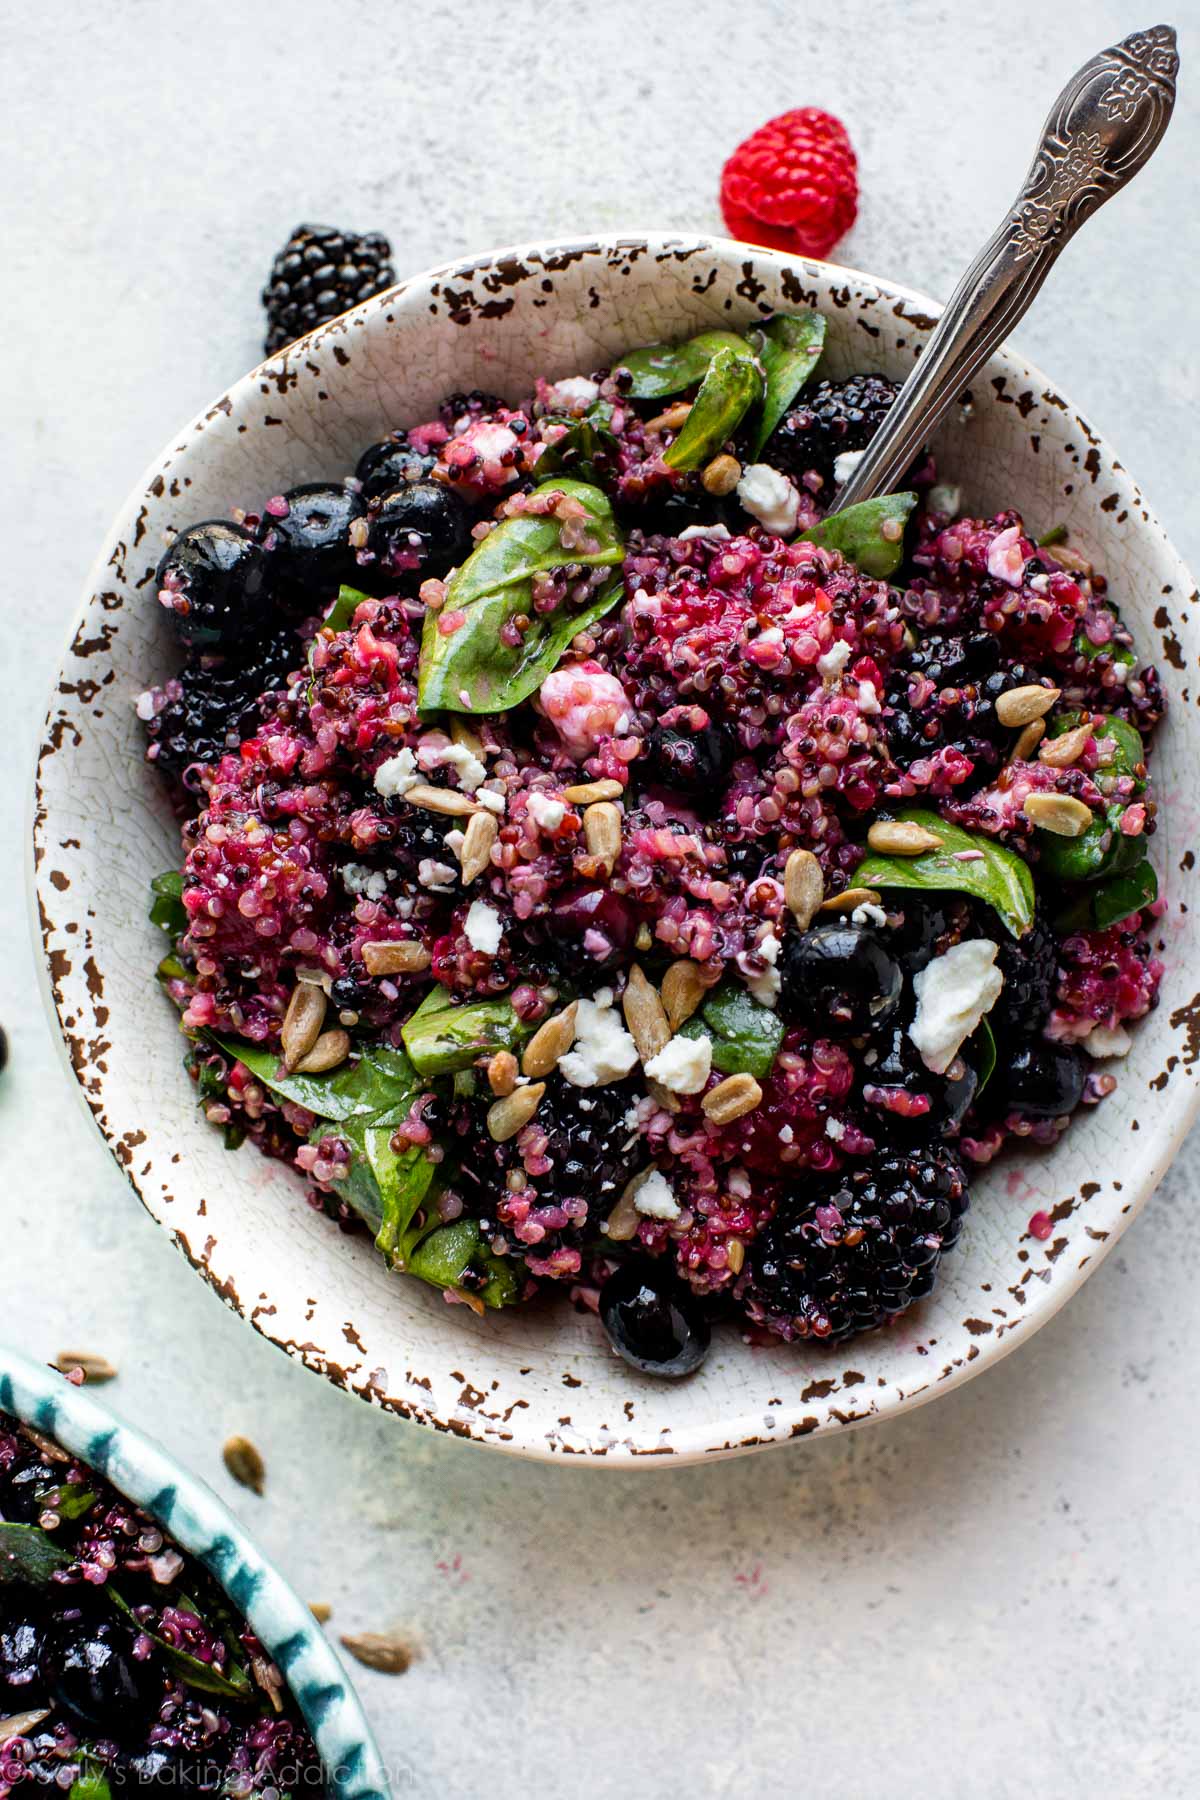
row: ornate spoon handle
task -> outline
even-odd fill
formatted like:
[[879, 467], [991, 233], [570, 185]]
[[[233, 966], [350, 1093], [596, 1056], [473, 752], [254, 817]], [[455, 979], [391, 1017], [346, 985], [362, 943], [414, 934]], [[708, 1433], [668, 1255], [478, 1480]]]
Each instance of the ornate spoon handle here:
[[1029, 306], [1058, 255], [1077, 229], [1146, 164], [1171, 120], [1179, 60], [1174, 29], [1161, 25], [1136, 33], [1093, 57], [1070, 80], [1051, 109], [1026, 180], [1010, 211], [963, 276], [917, 364], [876, 435], [838, 495], [834, 511], [890, 491], [903, 476], [943, 415]]

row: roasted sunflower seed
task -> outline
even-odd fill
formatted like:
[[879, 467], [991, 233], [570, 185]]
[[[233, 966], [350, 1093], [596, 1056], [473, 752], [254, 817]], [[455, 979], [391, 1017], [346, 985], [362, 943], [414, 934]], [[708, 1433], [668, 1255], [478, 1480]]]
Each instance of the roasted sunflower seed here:
[[939, 847], [941, 840], [933, 833], [918, 824], [910, 822], [878, 820], [870, 826], [867, 836], [868, 846], [877, 853], [904, 856], [916, 856]]
[[422, 972], [430, 966], [432, 956], [422, 943], [414, 939], [398, 941], [374, 941], [363, 944], [361, 953], [364, 966], [368, 974], [372, 976]]
[[662, 1002], [657, 991], [647, 978], [639, 965], [633, 964], [629, 971], [622, 1001], [622, 1007], [627, 1026], [643, 1063], [650, 1061], [671, 1039], [672, 1031]]
[[245, 1436], [233, 1435], [225, 1443], [222, 1450], [223, 1461], [230, 1475], [240, 1484], [261, 1495], [264, 1489], [266, 1468], [262, 1455], [254, 1444]]
[[704, 997], [706, 989], [700, 975], [699, 965], [690, 959], [682, 958], [670, 965], [664, 975], [661, 986], [661, 998], [672, 1032], [676, 1032], [696, 1012]]
[[1072, 796], [1053, 793], [1032, 793], [1025, 800], [1021, 810], [1034, 825], [1055, 835], [1067, 838], [1077, 838], [1087, 830], [1093, 819], [1092, 811], [1084, 802]]
[[824, 881], [819, 861], [813, 853], [806, 849], [795, 849], [789, 854], [784, 871], [785, 902], [801, 930], [807, 930], [824, 897]]
[[610, 802], [597, 802], [588, 806], [583, 815], [584, 837], [590, 854], [602, 862], [610, 873], [618, 860], [622, 845], [622, 823], [621, 814], [616, 805]]
[[325, 1072], [340, 1065], [350, 1053], [351, 1041], [347, 1032], [341, 1027], [322, 1032], [309, 1052], [294, 1065], [297, 1073], [313, 1074]]
[[470, 819], [464, 833], [459, 855], [463, 885], [467, 886], [488, 868], [492, 848], [497, 840], [499, 828], [495, 815], [486, 811], [479, 811]]
[[104, 1357], [86, 1352], [64, 1351], [59, 1353], [54, 1366], [65, 1375], [77, 1369], [82, 1371], [86, 1382], [99, 1384], [115, 1379], [117, 1375], [117, 1368]]
[[311, 983], [300, 982], [292, 991], [281, 1027], [281, 1046], [286, 1067], [293, 1070], [315, 1045], [321, 1032], [326, 1011], [326, 997], [321, 988]]
[[621, 783], [612, 778], [604, 778], [591, 782], [573, 785], [563, 789], [563, 798], [572, 805], [587, 805], [594, 802], [611, 801], [620, 799], [624, 791]]
[[574, 1043], [577, 1003], [572, 1002], [567, 1008], [545, 1020], [526, 1045], [522, 1059], [522, 1073], [529, 1077], [540, 1078], [550, 1074]]
[[1045, 715], [1060, 697], [1060, 689], [1032, 684], [1011, 689], [1000, 695], [995, 703], [995, 714], [1000, 724], [1007, 728], [1020, 728]]
[[747, 1073], [737, 1073], [727, 1077], [706, 1093], [701, 1104], [705, 1115], [718, 1125], [729, 1123], [754, 1109], [761, 1103], [763, 1092], [757, 1080]]
[[532, 1119], [545, 1092], [545, 1082], [537, 1082], [517, 1089], [492, 1103], [487, 1114], [487, 1130], [494, 1141], [503, 1142], [513, 1137]]
[[1043, 743], [1038, 753], [1038, 760], [1051, 767], [1070, 767], [1079, 760], [1092, 734], [1091, 723], [1081, 725]]
[[374, 1670], [390, 1674], [405, 1673], [420, 1653], [412, 1641], [395, 1633], [368, 1633], [341, 1635], [340, 1642], [357, 1661]]

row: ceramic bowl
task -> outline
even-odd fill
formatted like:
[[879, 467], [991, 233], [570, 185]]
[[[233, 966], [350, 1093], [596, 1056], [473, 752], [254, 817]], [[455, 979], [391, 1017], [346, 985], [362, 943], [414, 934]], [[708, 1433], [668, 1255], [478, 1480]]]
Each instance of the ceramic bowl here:
[[[427, 418], [444, 392], [479, 387], [516, 399], [539, 372], [552, 377], [609, 363], [624, 347], [752, 320], [776, 308], [818, 306], [829, 320], [828, 373], [864, 368], [905, 376], [936, 318], [934, 304], [888, 281], [708, 238], [640, 236], [513, 248], [423, 275], [368, 303], [254, 371], [170, 441], [116, 520], [95, 564], [49, 714], [36, 782], [35, 879], [50, 1001], [87, 1107], [145, 1205], [222, 1298], [295, 1358], [335, 1382], [408, 1419], [526, 1456], [647, 1464], [717, 1457], [875, 1420], [943, 1394], [1032, 1336], [1095, 1268], [1162, 1177], [1195, 1112], [1200, 1041], [1200, 911], [1181, 905], [1200, 820], [1194, 770], [1200, 757], [1189, 578], [1128, 472], [1068, 399], [1013, 350], [995, 356], [935, 445], [944, 474], [962, 485], [968, 511], [1016, 505], [1038, 531], [1060, 520], [1103, 571], [1146, 656], [1158, 660], [1174, 707], [1155, 749], [1159, 790], [1168, 800], [1152, 850], [1168, 905], [1160, 928], [1168, 967], [1158, 1010], [1139, 1026], [1115, 1095], [1076, 1123], [1052, 1154], [1012, 1155], [978, 1176], [963, 1246], [945, 1261], [939, 1293], [889, 1331], [840, 1349], [750, 1349], [730, 1333], [697, 1376], [676, 1386], [638, 1377], [612, 1356], [595, 1322], [564, 1305], [476, 1318], [418, 1283], [389, 1277], [366, 1238], [345, 1238], [302, 1202], [295, 1177], [249, 1151], [231, 1157], [197, 1113], [180, 1061], [178, 1022], [151, 978], [160, 947], [144, 915], [147, 879], [178, 860], [167, 802], [145, 764], [132, 699], [177, 657], [151, 581], [166, 533], [305, 481], [342, 474], [383, 430]], [[1034, 1212], [1051, 1217], [1049, 1240], [1028, 1235]]]
[[389, 1800], [389, 1790], [375, 1742], [355, 1693], [321, 1627], [287, 1582], [267, 1561], [240, 1524], [204, 1482], [187, 1472], [160, 1443], [122, 1422], [117, 1415], [56, 1372], [0, 1345], [0, 1410], [52, 1438], [107, 1478], [125, 1497], [152, 1515], [170, 1536], [209, 1570], [253, 1629], [286, 1678], [327, 1769], [333, 1800]]

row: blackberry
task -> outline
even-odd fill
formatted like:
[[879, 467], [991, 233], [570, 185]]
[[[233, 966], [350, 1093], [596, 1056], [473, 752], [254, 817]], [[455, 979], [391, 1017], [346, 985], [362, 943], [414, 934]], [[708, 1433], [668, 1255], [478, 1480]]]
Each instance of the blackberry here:
[[965, 896], [948, 891], [925, 895], [900, 890], [887, 893], [887, 905], [890, 919], [895, 909], [901, 915], [886, 939], [888, 949], [907, 975], [915, 975], [946, 950], [966, 938], [981, 935], [971, 903]]
[[860, 373], [838, 383], [824, 379], [792, 406], [782, 419], [764, 449], [762, 460], [786, 473], [797, 477], [816, 472], [827, 489], [835, 487], [834, 465], [838, 455], [865, 449], [895, 400], [900, 385], [876, 374]]
[[159, 602], [169, 614], [178, 638], [189, 648], [224, 648], [260, 629], [267, 598], [265, 590], [267, 566], [265, 553], [244, 527], [224, 520], [203, 521], [179, 533], [158, 564], [155, 581]]
[[905, 664], [892, 672], [885, 687], [885, 730], [891, 757], [903, 768], [946, 749], [958, 751], [974, 764], [974, 776], [960, 786], [964, 794], [999, 768], [1012, 744], [1013, 734], [996, 716], [995, 703], [1002, 694], [1016, 687], [1049, 685], [1036, 671], [1021, 664], [1000, 668], [1001, 646], [991, 633], [977, 633], [965, 636], [935, 634], [918, 643]]
[[223, 658], [197, 657], [184, 666], [177, 677], [164, 685], [165, 704], [146, 722], [147, 758], [159, 771], [188, 787], [187, 771], [193, 764], [209, 765], [253, 735], [270, 710], [265, 698], [287, 687], [287, 677], [303, 660], [295, 635], [286, 628], [254, 644], [242, 647], [237, 655]]
[[1039, 1037], [1053, 1007], [1058, 973], [1058, 941], [1040, 911], [1031, 928], [1018, 940], [1005, 933], [1000, 935], [997, 964], [1004, 976], [1004, 986], [989, 1016], [989, 1020], [997, 1034], [1025, 1038]]
[[910, 1153], [888, 1152], [856, 1170], [792, 1192], [754, 1242], [744, 1296], [750, 1316], [786, 1338], [811, 1337], [836, 1344], [885, 1323], [931, 1293], [942, 1254], [956, 1243], [968, 1201], [965, 1173], [956, 1155], [944, 1145]]
[[[628, 1146], [633, 1134], [625, 1118], [639, 1094], [635, 1084], [627, 1081], [583, 1091], [562, 1080], [549, 1087], [533, 1121], [537, 1137], [546, 1139], [539, 1151], [533, 1148], [525, 1135], [494, 1144], [486, 1130], [485, 1115], [493, 1097], [488, 1093], [476, 1099], [454, 1122], [469, 1149], [457, 1179], [468, 1210], [492, 1224], [517, 1252], [545, 1259], [556, 1249], [600, 1239], [600, 1227], [635, 1169]], [[525, 1185], [514, 1193], [507, 1178], [516, 1172], [525, 1176]], [[550, 1165], [543, 1173], [527, 1173], [526, 1160], [538, 1167], [544, 1161]]]
[[265, 354], [270, 355], [304, 334], [394, 284], [396, 277], [389, 240], [378, 232], [362, 235], [322, 225], [299, 225], [276, 256], [261, 299], [267, 314]]

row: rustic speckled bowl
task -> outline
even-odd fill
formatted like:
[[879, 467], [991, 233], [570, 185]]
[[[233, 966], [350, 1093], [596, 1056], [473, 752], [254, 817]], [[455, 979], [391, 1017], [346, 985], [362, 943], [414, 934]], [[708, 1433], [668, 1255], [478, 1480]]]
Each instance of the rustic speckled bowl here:
[[[95, 564], [48, 718], [38, 772], [33, 858], [49, 996], [86, 1106], [144, 1202], [219, 1296], [294, 1357], [343, 1386], [404, 1417], [518, 1454], [620, 1462], [701, 1460], [871, 1421], [945, 1393], [1032, 1336], [1093, 1270], [1161, 1179], [1195, 1112], [1200, 1041], [1200, 909], [1184, 910], [1183, 889], [1200, 835], [1199, 744], [1191, 581], [1129, 474], [1069, 401], [1013, 351], [997, 356], [974, 385], [974, 409], [948, 424], [935, 448], [972, 509], [1015, 504], [1038, 530], [1060, 520], [1111, 579], [1113, 594], [1147, 654], [1159, 661], [1174, 707], [1155, 752], [1158, 785], [1167, 802], [1153, 851], [1168, 906], [1160, 928], [1168, 967], [1159, 1009], [1139, 1027], [1116, 1094], [1077, 1123], [1054, 1153], [1010, 1156], [978, 1178], [963, 1246], [946, 1261], [938, 1294], [891, 1331], [841, 1349], [749, 1349], [730, 1332], [695, 1378], [676, 1386], [637, 1377], [611, 1355], [595, 1323], [563, 1306], [476, 1318], [419, 1283], [388, 1277], [366, 1238], [346, 1239], [304, 1204], [293, 1176], [249, 1151], [231, 1157], [197, 1113], [181, 1070], [177, 1021], [151, 979], [160, 944], [145, 917], [147, 879], [177, 858], [170, 812], [142, 758], [132, 697], [173, 666], [176, 653], [151, 584], [166, 532], [314, 478], [342, 474], [384, 429], [426, 418], [445, 391], [480, 386], [515, 399], [538, 373], [556, 376], [610, 362], [622, 348], [795, 306], [818, 306], [830, 321], [826, 368], [906, 374], [932, 323], [932, 303], [881, 279], [707, 238], [637, 236], [515, 248], [414, 278], [256, 369], [171, 441], [123, 508]], [[1027, 1235], [1034, 1211], [1053, 1219], [1049, 1241]]]
[[285, 1579], [267, 1561], [235, 1517], [202, 1480], [186, 1471], [160, 1443], [122, 1422], [108, 1406], [67, 1382], [61, 1374], [0, 1345], [0, 1410], [48, 1436], [105, 1476], [125, 1497], [154, 1517], [181, 1547], [196, 1557], [222, 1586], [284, 1674], [329, 1773], [332, 1800], [388, 1800], [390, 1792], [377, 1747], [358, 1700], [322, 1628]]

